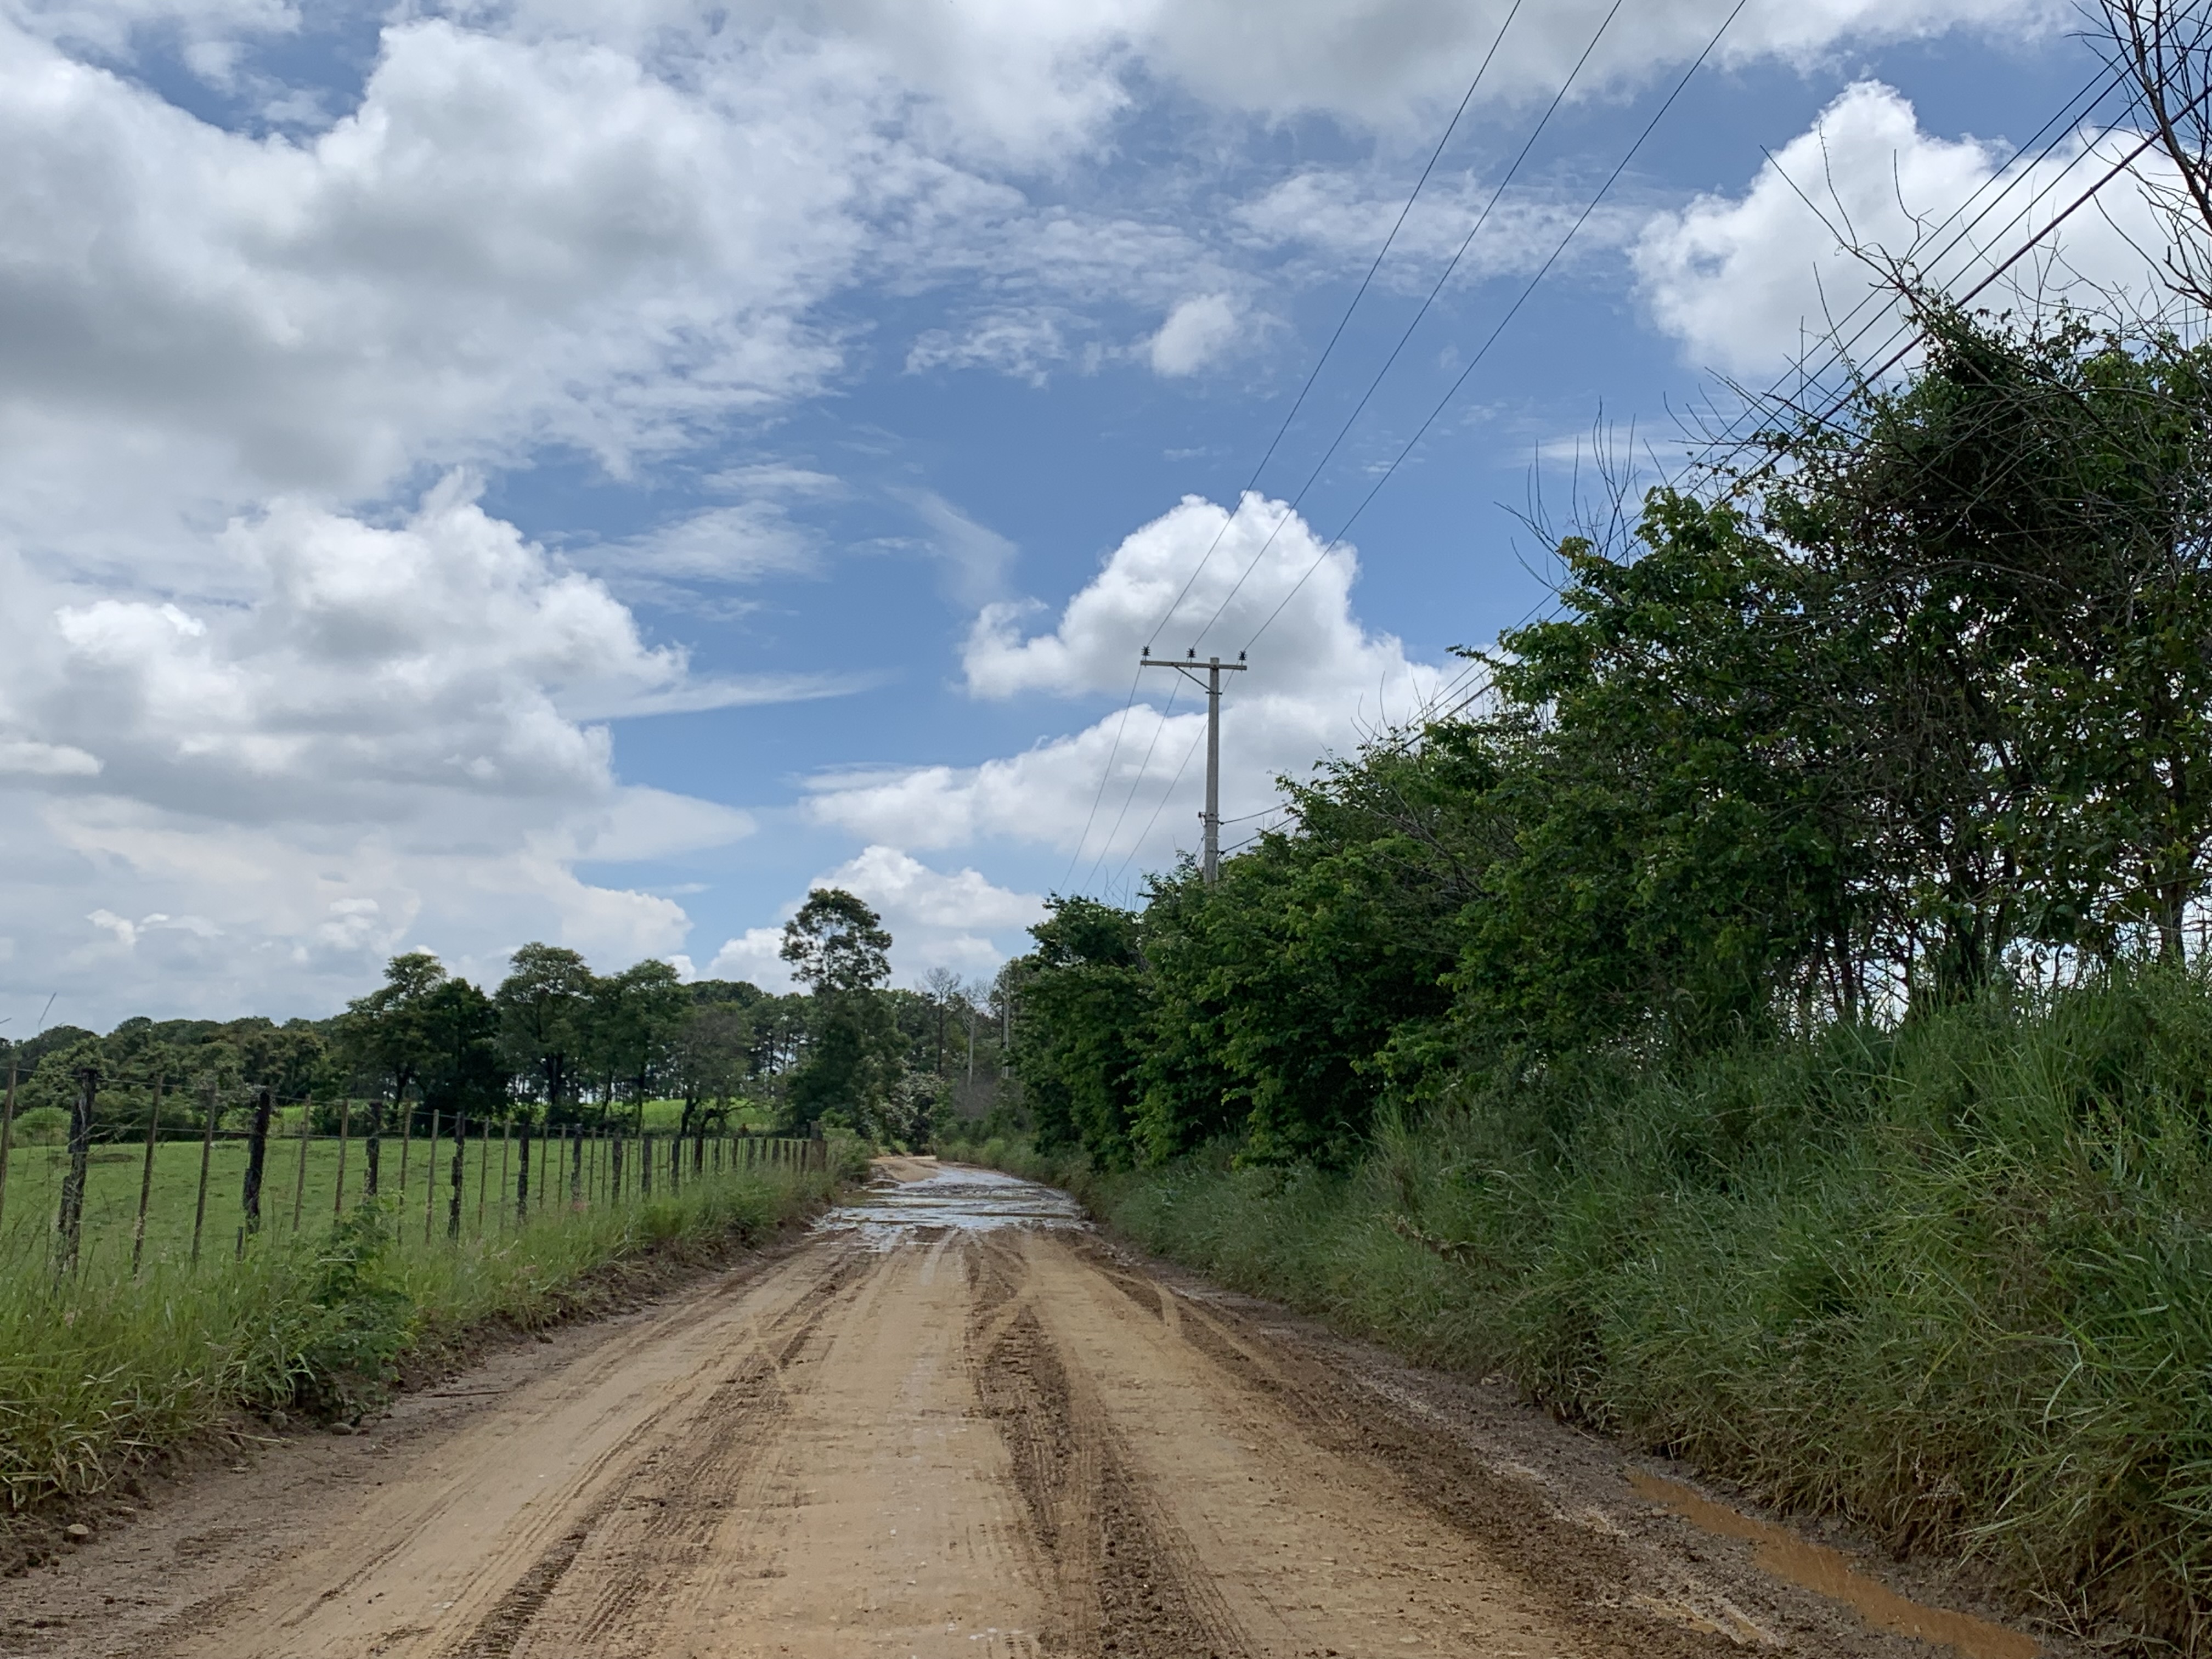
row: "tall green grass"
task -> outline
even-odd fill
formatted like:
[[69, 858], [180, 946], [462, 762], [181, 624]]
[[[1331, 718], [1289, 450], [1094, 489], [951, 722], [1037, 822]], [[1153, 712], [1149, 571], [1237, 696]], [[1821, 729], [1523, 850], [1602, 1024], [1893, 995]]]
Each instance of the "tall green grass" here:
[[1389, 1123], [1350, 1173], [1236, 1168], [1227, 1152], [1135, 1175], [1096, 1176], [1002, 1145], [982, 1155], [1076, 1184], [1113, 1226], [1152, 1249], [1440, 1365], [1506, 1373], [1559, 1412], [1746, 1482], [1787, 1509], [1840, 1513], [1897, 1547], [1957, 1553], [2063, 1626], [2202, 1655], [2212, 1648], [2212, 991], [2197, 980], [2160, 976], [2064, 994], [2042, 1005], [1960, 1008], [1892, 1033], [1850, 1030], [1662, 1069], [1594, 1060], [1487, 1091], [1420, 1123]]
[[558, 1318], [598, 1269], [677, 1244], [753, 1238], [826, 1202], [838, 1185], [866, 1170], [855, 1147], [836, 1145], [824, 1171], [767, 1167], [690, 1179], [675, 1194], [573, 1210], [556, 1205], [520, 1228], [450, 1243], [441, 1234], [425, 1244], [416, 1211], [373, 1206], [294, 1235], [272, 1231], [236, 1258], [204, 1262], [198, 1270], [166, 1251], [135, 1281], [124, 1255], [106, 1251], [67, 1278], [55, 1273], [40, 1253], [20, 1251], [0, 1270], [0, 1485], [9, 1509], [105, 1490], [156, 1454], [246, 1412], [303, 1408], [319, 1415], [350, 1415], [380, 1395], [406, 1358], [499, 1319], [531, 1328]]

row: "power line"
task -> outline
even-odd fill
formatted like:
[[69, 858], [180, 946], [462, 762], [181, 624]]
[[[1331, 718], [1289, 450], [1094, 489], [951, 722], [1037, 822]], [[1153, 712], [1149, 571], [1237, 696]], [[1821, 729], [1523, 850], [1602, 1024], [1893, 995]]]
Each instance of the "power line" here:
[[[1938, 234], [1950, 227], [1983, 194], [2002, 180], [2004, 186], [1989, 205], [1975, 215], [1934, 257], [1939, 260], [1954, 249], [2019, 185], [2033, 176], [2033, 168], [2048, 157], [2065, 136], [2062, 131], [2035, 155], [2026, 167], [2011, 167], [1991, 175], [1936, 227]], [[2147, 140], [2112, 167], [2099, 180], [1996, 266], [1958, 302], [1963, 304], [1977, 296], [2073, 213], [2086, 204], [2150, 147]], [[2072, 97], [2021, 148], [2022, 155], [2055, 127], [2075, 119], [2076, 106], [2083, 106], [2079, 113], [2085, 114], [2119, 84], [2119, 76], [2100, 73]], [[2008, 228], [2021, 223], [2084, 160], [2094, 155], [2094, 148], [2086, 146], [2006, 222]], [[1443, 700], [1484, 665], [1478, 662], [1470, 665], [1425, 707], [1419, 725], [1433, 724]], [[1879, 319], [1839, 345], [1819, 373], [1805, 378], [1814, 385], [1828, 368], [1843, 361], [1851, 347], [1879, 322]], [[1910, 342], [1869, 378], [1878, 378], [1912, 348]], [[1908, 321], [1883, 341], [1886, 347], [1896, 339], [1900, 332], [1911, 331], [1917, 338], [1919, 330]], [[1845, 323], [1880, 295], [1876, 292], [1862, 300], [1842, 320]], [[1447, 718], [1480, 694], [1479, 689], [1441, 717]], [[1523, 626], [1544, 603], [1540, 599], [1516, 626]], [[1783, 382], [1778, 380], [1765, 396], [1778, 396]], [[1393, 748], [1404, 748], [1412, 739], [1409, 723], [1409, 734]], [[1833, 412], [1833, 407], [1819, 419], [1825, 422]]]
[[[2104, 188], [2161, 140], [2155, 131], [2142, 139], [2047, 224], [1989, 272], [1981, 282], [1954, 302], [1962, 307], [1971, 302]], [[1868, 382], [1877, 381], [1911, 350], [1924, 331], [1915, 327], [1914, 337], [1863, 380]], [[1815, 426], [1825, 424], [1854, 394], [1847, 391], [1813, 422]]]
[[[1626, 0], [1614, 0], [1561, 85], [1502, 177], [1454, 254], [1353, 408], [1291, 501], [1289, 509], [1274, 523], [1262, 545], [1193, 641], [1193, 647], [1209, 631], [1273, 544], [1275, 539], [1332, 459], [1443, 289], [1518, 173], [1623, 6]], [[1516, 0], [1492, 42], [1452, 120], [1393, 228], [1389, 236], [1334, 333], [1321, 360], [1317, 362], [1290, 414], [1281, 422], [1261, 462], [1226, 517], [1204, 556], [1167, 610], [1150, 632], [1155, 634], [1170, 620], [1243, 509], [1245, 499], [1255, 491], [1267, 459], [1272, 457], [1318, 376], [1320, 370], [1340, 338], [1360, 298], [1364, 295], [1385, 254], [1394, 241], [1450, 136], [1487, 71], [1518, 10], [1522, 0]], [[1075, 857], [1071, 860], [1070, 874], [1079, 858], [1104, 790], [1106, 777], [1102, 775], [1101, 787], [1086, 823]], [[1114, 759], [1117, 757], [1120, 731], [1117, 727], [1116, 743], [1109, 754], [1106, 772], [1109, 775]], [[1141, 782], [1141, 775], [1133, 782], [1124, 808], [1134, 800]], [[1133, 703], [1138, 681], [1134, 677], [1125, 705], [1125, 712]]]
[[1138, 769], [1128, 795], [1125, 799], [1114, 823], [1105, 836], [1097, 859], [1086, 879], [1086, 886], [1095, 881], [1106, 857], [1110, 856], [1111, 843], [1124, 820], [1147, 771], [1161, 734], [1172, 714], [1175, 701], [1180, 691], [1180, 684], [1173, 686], [1155, 725], [1152, 738]]
[[1136, 838], [1110, 880], [1117, 883], [1150, 834], [1203, 739], [1204, 732], [1202, 728], [1194, 737], [1178, 765], [1159, 801], [1155, 806], [1143, 830]]
[[1310, 564], [1244, 646], [1246, 651], [1262, 635], [1346, 535], [1450, 403], [1613, 187], [1749, 2], [1737, 0], [1726, 17], [1535, 273], [1449, 389], [1389, 464], [1334, 537]]
[[[1250, 638], [1255, 643], [1314, 571], [1340, 541], [1382, 486], [1455, 395], [1482, 356], [1486, 354], [1613, 184], [1679, 94], [1744, 7], [1740, 0], [1708, 46], [1689, 70], [1613, 172], [1534, 278], [1488, 337], [1474, 358], [1358, 505], [1351, 517]], [[2155, 135], [2137, 143], [2050, 221], [1993, 267], [1955, 302], [1961, 305], [1970, 303], [2133, 164], [2156, 143]], [[1962, 244], [2022, 183], [2031, 179], [2035, 170], [2064, 137], [2061, 132], [2024, 167], [2009, 167], [1993, 173], [1936, 226], [1937, 234], [1948, 229], [1983, 195], [2002, 181], [2002, 186], [1993, 199], [1963, 225], [1934, 255], [1930, 264], [1939, 262]], [[2071, 98], [2023, 147], [2023, 154], [2053, 128], [2073, 119], [2075, 106], [2083, 106], [2080, 112], [2085, 114], [2102, 100], [2118, 83], [2118, 76], [2100, 74]], [[2053, 178], [2046, 181], [2006, 222], [2008, 227], [2018, 224], [2033, 214], [2034, 210], [2082, 161], [2094, 153], [2092, 146], [2087, 146]], [[1481, 670], [1477, 662], [1464, 669], [1425, 704], [1419, 722], [1424, 726], [1435, 723], [1438, 710], [1456, 689]], [[1820, 370], [1806, 379], [1814, 385], [1831, 369], [1845, 360], [1850, 349], [1880, 323], [1879, 316], [1847, 339], [1841, 341]], [[1909, 331], [1913, 337], [1887, 358], [1871, 374], [1861, 378], [1863, 381], [1880, 379], [1911, 351], [1923, 331], [1908, 322], [1902, 331], [1893, 331], [1884, 346], [1896, 339], [1898, 331]], [[1815, 424], [1824, 423], [1850, 398], [1848, 392], [1815, 419]], [[1879, 295], [1871, 293], [1843, 318], [1844, 325]], [[1243, 838], [1225, 852], [1241, 851], [1259, 839], [1264, 830]], [[1481, 694], [1479, 688], [1441, 717], [1448, 718]], [[1396, 747], [1402, 747], [1412, 739], [1409, 733]], [[1780, 381], [1769, 394], [1770, 398], [1779, 392]], [[1267, 816], [1264, 812], [1245, 815], [1247, 818]], [[1267, 811], [1285, 810], [1278, 806]]]
[[1337, 452], [1453, 274], [1572, 88], [1626, 1], [1615, 0], [1503, 176], [1452, 258], [1303, 484], [1232, 587], [1191, 642], [1192, 650], [1201, 642], [1256, 568]]
[[[1929, 264], [1939, 263], [1970, 236], [2020, 185], [2029, 181], [2080, 119], [2088, 115], [2125, 78], [2122, 71], [2100, 71], [2078, 89], [2020, 146], [2011, 163], [1994, 173], [1935, 225], [1930, 235], [1942, 235], [1983, 196], [2001, 184], [1996, 195], [1934, 252]], [[1883, 294], [1877, 289], [1864, 295], [1830, 331], [1834, 344], [1826, 362], [1808, 374], [1802, 363], [1791, 373], [1807, 384], [1816, 384], [1883, 319], [1879, 314], [1847, 339], [1837, 339], [1844, 327]], [[2022, 222], [2092, 150], [2086, 146], [2005, 222], [2007, 229]], [[1477, 661], [1456, 678], [1424, 711], [1418, 724], [1425, 725], [1455, 714], [1480, 694], [1479, 690], [1439, 715], [1434, 712], [1455, 689], [1484, 665]], [[1717, 447], [1763, 405], [1777, 398], [1791, 374], [1785, 374], [1737, 415], [1710, 443]], [[1508, 633], [1522, 627], [1558, 592], [1554, 587], [1537, 600]], [[1711, 471], [1726, 463], [1708, 459], [1701, 464]], [[1741, 453], [1748, 439], [1731, 446], [1730, 455]], [[1797, 187], [1778, 166], [1777, 172], [1795, 191]], [[1883, 342], [1886, 347], [1898, 337], [1895, 331]], [[2029, 158], [2025, 167], [2016, 165], [2022, 156]]]
[[[1154, 635], [1169, 623], [1241, 511], [1245, 497], [1255, 490], [1261, 475], [1335, 349], [1478, 89], [1524, 2], [1515, 0], [1382, 245], [1244, 488], [1239, 493], [1212, 543], [1175, 599], [1146, 634]], [[1142, 671], [1133, 678], [1116, 731], [1082, 833], [1061, 884], [1070, 881], [1089, 839], [1136, 696]]]
[[1183, 586], [1147, 635], [1155, 635], [1169, 623], [1238, 515], [1246, 496], [1255, 491], [1262, 474], [1330, 358], [1467, 110], [1519, 11], [1523, 0], [1515, 1], [1381, 247], [1300, 390], [1212, 541]]
[[[2077, 92], [2023, 144], [2012, 163], [1991, 174], [1935, 227], [1936, 235], [1946, 231], [1984, 195], [2002, 184], [1995, 197], [1928, 258], [1927, 267], [1933, 269], [1969, 238], [2015, 190], [2033, 180], [2038, 169], [2068, 135], [2064, 129], [2090, 113], [2120, 82], [2119, 73], [2101, 71]], [[1874, 287], [1831, 329], [1826, 359], [1816, 370], [1800, 363], [1776, 380], [1759, 398], [1751, 400], [1708, 444], [1708, 458], [1699, 463], [1708, 471], [1717, 470], [1749, 445], [1750, 438], [1739, 439], [1721, 459], [1711, 459], [1710, 451], [1734, 435], [1745, 422], [1780, 397], [1784, 386], [1793, 378], [1806, 386], [1817, 386], [1835, 368], [1848, 362], [1853, 349], [1887, 319], [1881, 310], [1846, 339], [1842, 331], [1860, 313], [1887, 297], [1885, 289]], [[2023, 222], [2081, 162], [2094, 155], [2094, 149], [2085, 146], [2003, 222], [2006, 231]], [[1913, 325], [1908, 320], [1893, 328], [1880, 349], [1886, 349]], [[2030, 149], [2056, 128], [2062, 128], [2031, 155]], [[1778, 174], [1796, 187], [1778, 167]]]
[[1083, 830], [1060, 885], [1066, 887], [1088, 839], [1107, 785], [1135, 698], [1138, 679], [1133, 677], [1132, 685], [1121, 714], [1121, 719], [1096, 791]]

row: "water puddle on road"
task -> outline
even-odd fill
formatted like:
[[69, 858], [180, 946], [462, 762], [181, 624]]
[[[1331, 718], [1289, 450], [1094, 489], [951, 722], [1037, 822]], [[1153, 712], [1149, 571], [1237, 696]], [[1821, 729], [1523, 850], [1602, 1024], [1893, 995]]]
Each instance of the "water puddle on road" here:
[[945, 1230], [977, 1233], [1012, 1227], [1078, 1228], [1088, 1226], [1076, 1201], [1060, 1191], [1000, 1172], [963, 1166], [946, 1167], [915, 1158], [881, 1161], [878, 1179], [860, 1200], [825, 1212], [814, 1224], [817, 1231], [852, 1233], [875, 1248], [890, 1248], [923, 1231]]
[[2039, 1644], [2025, 1634], [1966, 1614], [1925, 1606], [1896, 1593], [1854, 1565], [1842, 1552], [1809, 1541], [1785, 1528], [1747, 1516], [1680, 1483], [1642, 1472], [1631, 1472], [1629, 1480], [1639, 1495], [1668, 1509], [1708, 1534], [1753, 1542], [1755, 1565], [1791, 1583], [1847, 1604], [1875, 1626], [1952, 1647], [1966, 1659], [2036, 1659]]

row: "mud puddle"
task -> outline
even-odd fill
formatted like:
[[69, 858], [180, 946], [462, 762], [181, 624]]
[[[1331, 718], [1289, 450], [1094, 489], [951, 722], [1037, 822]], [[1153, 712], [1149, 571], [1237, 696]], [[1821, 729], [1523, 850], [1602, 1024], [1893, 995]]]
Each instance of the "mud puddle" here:
[[1680, 1483], [1643, 1472], [1631, 1472], [1630, 1482], [1639, 1495], [1671, 1510], [1706, 1533], [1753, 1543], [1755, 1565], [1787, 1582], [1844, 1603], [1876, 1627], [1952, 1647], [1965, 1659], [2036, 1659], [2040, 1646], [2029, 1636], [1964, 1613], [1928, 1607], [1899, 1595], [1858, 1569], [1843, 1552], [1810, 1541], [1785, 1528], [1747, 1516]]
[[981, 1234], [1009, 1228], [1083, 1229], [1088, 1226], [1076, 1201], [1062, 1192], [996, 1171], [963, 1167], [940, 1167], [910, 1160], [856, 1201], [827, 1212], [815, 1224], [818, 1232], [849, 1235], [881, 1249], [910, 1241], [919, 1232], [940, 1229], [963, 1234]]

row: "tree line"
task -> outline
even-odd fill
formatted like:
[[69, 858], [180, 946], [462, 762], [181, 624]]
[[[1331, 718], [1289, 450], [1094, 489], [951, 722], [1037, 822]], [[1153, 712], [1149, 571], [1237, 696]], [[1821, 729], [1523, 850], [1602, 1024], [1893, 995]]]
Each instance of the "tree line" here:
[[1204, 884], [1188, 865], [1156, 880], [1137, 909], [1060, 898], [1017, 964], [1016, 1063], [1035, 1133], [1113, 1167], [1163, 1159], [1225, 1136], [1255, 1162], [1347, 1158], [1380, 1109], [1418, 1109], [1480, 1080], [1555, 1073], [1594, 1053], [1667, 1056], [1844, 1024], [1889, 1022], [2013, 987], [2062, 985], [2128, 960], [2181, 964], [2200, 954], [2212, 852], [2212, 350], [2161, 327], [2062, 312], [2032, 319], [1965, 313], [1916, 295], [1925, 359], [1902, 383], [1858, 386], [1833, 411], [1791, 411], [1701, 486], [1652, 489], [1615, 531], [1561, 537], [1559, 611], [1472, 653], [1487, 681], [1480, 702], [1285, 782], [1290, 818]]
[[330, 1019], [125, 1020], [105, 1035], [64, 1024], [0, 1051], [0, 1060], [17, 1079], [18, 1116], [69, 1111], [88, 1073], [96, 1078], [95, 1126], [141, 1131], [152, 1114], [175, 1130], [200, 1127], [210, 1100], [226, 1118], [248, 1112], [264, 1090], [280, 1104], [305, 1104], [318, 1132], [336, 1132], [344, 1113], [368, 1136], [441, 1121], [514, 1121], [548, 1129], [641, 1123], [647, 1101], [675, 1100], [680, 1133], [761, 1121], [787, 1133], [810, 1133], [825, 1121], [887, 1145], [925, 1145], [939, 1121], [995, 1089], [1001, 1063], [995, 988], [936, 969], [913, 989], [889, 987], [890, 936], [865, 902], [842, 890], [816, 890], [786, 927], [782, 954], [803, 989], [779, 996], [744, 981], [684, 980], [670, 963], [651, 959], [601, 975], [574, 950], [534, 941], [513, 952], [506, 976], [489, 990], [447, 970], [434, 954], [417, 951], [391, 958], [380, 985]]

